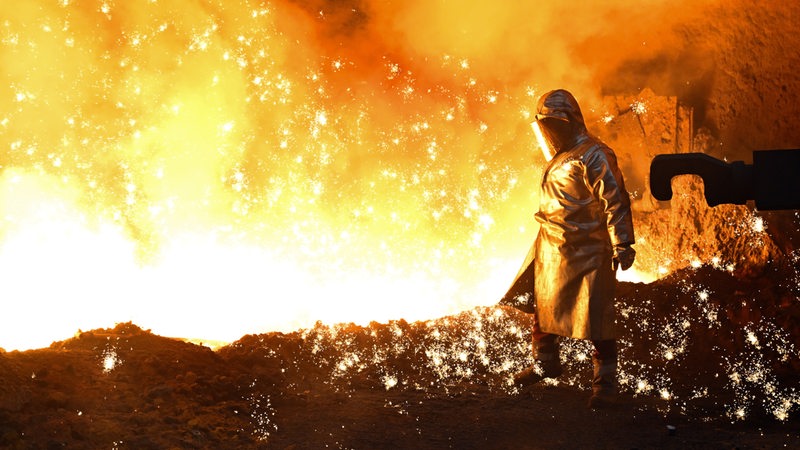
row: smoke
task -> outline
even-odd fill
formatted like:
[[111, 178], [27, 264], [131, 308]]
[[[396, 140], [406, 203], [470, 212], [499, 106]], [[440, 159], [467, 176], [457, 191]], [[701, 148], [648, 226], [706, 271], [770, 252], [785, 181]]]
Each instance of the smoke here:
[[472, 76], [497, 86], [510, 86], [535, 83], [545, 88], [568, 87], [582, 98], [615, 91], [630, 93], [655, 84], [663, 87], [662, 95], [673, 95], [684, 84], [704, 74], [689, 69], [699, 68], [702, 73], [709, 67], [700, 62], [708, 48], [698, 47], [685, 30], [686, 25], [702, 21], [718, 2], [619, 1], [602, 3], [579, 1], [566, 4], [553, 2], [516, 2], [500, 7], [492, 1], [459, 2], [440, 0], [429, 2], [298, 2], [313, 22], [325, 52], [363, 55], [366, 59], [390, 55], [411, 66], [424, 80], [447, 85], [454, 82], [452, 68], [438, 64], [445, 57], [468, 64]]

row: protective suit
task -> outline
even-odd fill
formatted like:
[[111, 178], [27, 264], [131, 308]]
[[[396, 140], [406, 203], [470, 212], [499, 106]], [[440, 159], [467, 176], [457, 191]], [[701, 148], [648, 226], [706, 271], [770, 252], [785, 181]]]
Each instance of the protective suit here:
[[[537, 364], [515, 375], [515, 383], [523, 385], [537, 382], [543, 378], [553, 378], [561, 375], [557, 336], [591, 339], [595, 347], [593, 393], [590, 406], [615, 393], [616, 345], [614, 298], [616, 267], [621, 266], [625, 270], [632, 265], [635, 253], [631, 246], [635, 241], [629, 197], [613, 151], [599, 140], [588, 133], [578, 103], [570, 93], [564, 90], [555, 90], [542, 96], [537, 106], [536, 124], [553, 151], [545, 153], [552, 157], [542, 176], [539, 212], [534, 217], [540, 225], [540, 231], [522, 269], [506, 297], [524, 291], [524, 285], [532, 281], [535, 307], [534, 346]], [[527, 264], [530, 260], [533, 270]]]
[[500, 303], [512, 305], [527, 312], [534, 312], [529, 305], [515, 303], [514, 298], [526, 293], [534, 294], [538, 325], [542, 332], [582, 339], [611, 339], [615, 338], [613, 305], [616, 267], [621, 257], [624, 270], [632, 263], [634, 251], [629, 247], [635, 242], [629, 195], [612, 150], [588, 133], [578, 103], [568, 91], [556, 90], [542, 96], [537, 106], [536, 122], [544, 123], [546, 118], [572, 123], [563, 142], [551, 143], [557, 147], [542, 176], [539, 212], [535, 215], [540, 231], [511, 287]]
[[[614, 322], [615, 248], [634, 244], [634, 235], [629, 195], [626, 189], [613, 152], [605, 145], [588, 134], [583, 127], [583, 132], [576, 136], [573, 147], [557, 153], [544, 172], [541, 188], [540, 208], [535, 217], [541, 226], [534, 248], [534, 295], [540, 328], [544, 332], [576, 338], [591, 339], [615, 339]], [[578, 109], [574, 114], [581, 117]]]

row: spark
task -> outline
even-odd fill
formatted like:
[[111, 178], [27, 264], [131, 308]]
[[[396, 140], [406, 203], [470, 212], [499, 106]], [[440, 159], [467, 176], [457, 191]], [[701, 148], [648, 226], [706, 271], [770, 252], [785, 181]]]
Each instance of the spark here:
[[765, 230], [765, 226], [763, 218], [755, 216], [752, 220], [752, 230], [756, 233], [763, 233]]
[[326, 125], [328, 121], [326, 112], [323, 110], [321, 110], [316, 112], [315, 116], [315, 120], [317, 124], [322, 125]]
[[[253, 431], [256, 438], [263, 442], [268, 442], [270, 437], [274, 432], [278, 431], [278, 427], [274, 419], [276, 415], [276, 411], [272, 404], [271, 400], [269, 396], [259, 391], [255, 391], [246, 397], [251, 409], [250, 415], [254, 422], [255, 427]], [[258, 380], [254, 380], [249, 387], [252, 389], [256, 388]]]
[[758, 338], [753, 331], [748, 330], [747, 333], [747, 341], [752, 345], [757, 348], [760, 348]]
[[389, 390], [393, 388], [398, 384], [398, 380], [396, 377], [392, 376], [388, 376], [384, 377], [384, 385], [386, 390]]
[[115, 369], [117, 365], [121, 362], [116, 352], [113, 348], [107, 348], [102, 355], [102, 363], [103, 373], [108, 373]]
[[639, 101], [635, 101], [630, 105], [631, 111], [632, 111], [637, 115], [641, 115], [647, 112], [647, 106], [645, 102]]

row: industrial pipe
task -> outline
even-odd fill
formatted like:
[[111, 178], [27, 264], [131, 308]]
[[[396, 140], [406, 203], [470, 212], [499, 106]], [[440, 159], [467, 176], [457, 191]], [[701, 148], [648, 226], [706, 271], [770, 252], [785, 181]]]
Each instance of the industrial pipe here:
[[753, 165], [748, 165], [741, 161], [728, 163], [702, 153], [670, 154], [658, 155], [652, 159], [650, 170], [650, 191], [657, 200], [666, 201], [671, 199], [673, 194], [671, 184], [672, 178], [679, 175], [690, 174], [698, 175], [703, 179], [706, 200], [709, 206], [716, 206], [720, 204], [744, 204], [753, 199], [758, 210], [800, 209], [800, 150], [761, 150], [753, 152]]

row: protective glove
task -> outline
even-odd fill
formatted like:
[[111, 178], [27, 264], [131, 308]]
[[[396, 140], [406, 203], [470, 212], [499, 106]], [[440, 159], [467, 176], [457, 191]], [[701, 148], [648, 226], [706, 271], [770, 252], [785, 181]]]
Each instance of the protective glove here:
[[630, 246], [632, 245], [623, 244], [615, 246], [613, 259], [614, 269], [620, 267], [623, 271], [629, 269], [633, 264], [635, 257], [636, 251]]

